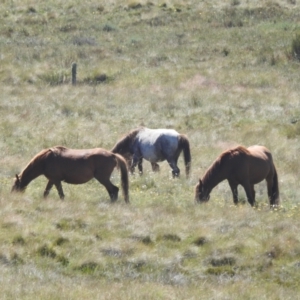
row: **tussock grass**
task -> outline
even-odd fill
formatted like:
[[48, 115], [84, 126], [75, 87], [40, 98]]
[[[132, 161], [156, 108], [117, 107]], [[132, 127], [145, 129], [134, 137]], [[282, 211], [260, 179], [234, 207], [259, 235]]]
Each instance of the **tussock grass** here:
[[[299, 140], [299, 65], [297, 56], [299, 5], [296, 1], [164, 1], [107, 1], [103, 4], [93, 0], [83, 3], [56, 0], [48, 2], [17, 1], [1, 3], [0, 40], [0, 89], [0, 163], [0, 242], [1, 289], [3, 299], [62, 299], [195, 299], [200, 297], [207, 299], [297, 299], [299, 291], [300, 240], [299, 235]], [[24, 194], [10, 194], [13, 177], [22, 170], [31, 158], [43, 148], [59, 145], [75, 148], [112, 147], [123, 134], [141, 125], [156, 128], [175, 128], [189, 137], [192, 155], [192, 171], [189, 179], [185, 179], [183, 159], [178, 159], [182, 177], [174, 180], [166, 162], [161, 163], [160, 173], [152, 173], [149, 162], [144, 162], [144, 176], [130, 175], [130, 205], [126, 205], [121, 196], [117, 203], [111, 204], [105, 188], [94, 180], [82, 186], [63, 185], [65, 200], [61, 202], [54, 188], [46, 201], [41, 198], [47, 181], [41, 177], [30, 184]], [[253, 209], [247, 203], [243, 189], [239, 190], [241, 202], [234, 207], [228, 183], [222, 183], [213, 190], [210, 202], [200, 206], [194, 203], [194, 185], [222, 150], [238, 145], [263, 144], [271, 150], [279, 176], [281, 206], [270, 211], [265, 183], [256, 186], [257, 207]], [[74, 61], [78, 65], [77, 86], [71, 86], [71, 66]], [[120, 172], [114, 171], [112, 181], [120, 186]]]

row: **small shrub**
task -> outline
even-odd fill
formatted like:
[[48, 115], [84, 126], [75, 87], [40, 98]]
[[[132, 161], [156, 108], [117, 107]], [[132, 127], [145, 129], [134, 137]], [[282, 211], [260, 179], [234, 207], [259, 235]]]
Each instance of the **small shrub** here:
[[197, 238], [197, 239], [193, 241], [193, 245], [194, 244], [197, 246], [202, 246], [207, 243], [208, 243], [208, 242], [207, 238], [204, 237], [201, 237]]
[[270, 250], [266, 252], [266, 256], [271, 259], [278, 259], [283, 253], [283, 249], [280, 249], [282, 248], [276, 245], [274, 246], [273, 246]]
[[260, 6], [252, 8], [246, 8], [243, 12], [244, 16], [249, 17], [254, 20], [263, 20], [272, 19], [277, 20], [285, 15], [285, 11], [284, 8], [274, 1], [268, 1], [264, 6]]
[[228, 28], [235, 27], [241, 27], [243, 26], [243, 22], [237, 10], [238, 9], [236, 9], [232, 7], [226, 7], [224, 10], [224, 19], [223, 23], [224, 27]]
[[235, 265], [236, 261], [237, 260], [233, 257], [229, 256], [223, 256], [225, 257], [216, 258], [212, 258], [210, 261], [211, 265], [215, 267], [228, 265], [230, 266]]
[[223, 276], [226, 275], [230, 277], [233, 277], [235, 274], [235, 272], [231, 267], [227, 266], [221, 266], [213, 268], [208, 268], [206, 271], [207, 274], [212, 275], [218, 276], [223, 275]]
[[62, 230], [69, 230], [71, 227], [70, 222], [71, 224], [71, 220], [67, 219], [63, 219], [61, 220], [56, 224], [56, 228]]
[[39, 247], [37, 251], [37, 254], [43, 257], [56, 258], [57, 254], [56, 253], [52, 248], [47, 245], [42, 245], [44, 246]]
[[292, 51], [291, 49], [292, 54], [295, 59], [300, 60], [300, 34], [297, 34], [295, 38], [293, 39], [292, 44]]
[[108, 32], [115, 31], [115, 29], [112, 25], [108, 24], [105, 24], [103, 27], [103, 31]]
[[296, 121], [295, 123], [290, 124], [286, 124], [282, 129], [283, 134], [289, 139], [294, 139], [299, 137], [300, 135], [300, 123]]
[[64, 256], [63, 255], [59, 255], [57, 258], [57, 261], [61, 263], [63, 266], [67, 266], [69, 264], [69, 260]]
[[145, 268], [147, 266], [146, 261], [142, 260], [136, 260], [138, 261], [130, 262], [126, 262], [126, 263], [128, 266], [133, 268], [140, 272], [144, 270], [142, 269]]
[[103, 5], [99, 5], [97, 8], [97, 11], [100, 13], [104, 12], [105, 9]]
[[17, 265], [22, 264], [24, 263], [23, 259], [16, 253], [13, 253], [11, 256], [11, 260], [10, 260], [13, 265]]
[[234, 6], [240, 5], [240, 1], [238, 0], [231, 0], [231, 5]]
[[131, 249], [124, 250], [120, 249], [112, 248], [106, 248], [101, 250], [101, 253], [106, 256], [115, 257], [121, 258], [122, 257], [128, 256], [133, 254], [133, 250]]
[[29, 7], [27, 11], [27, 13], [36, 13], [37, 12], [35, 8], [33, 7]]
[[16, 235], [13, 239], [12, 243], [15, 245], [23, 245], [25, 244], [25, 240], [22, 236], [18, 235], [17, 237]]
[[136, 1], [133, 1], [129, 3], [128, 6], [129, 9], [137, 9], [142, 7], [142, 4], [140, 2]]
[[5, 255], [1, 253], [0, 254], [0, 264], [7, 265], [16, 265], [20, 264], [24, 262], [22, 258], [16, 253], [14, 252], [8, 257]]
[[84, 83], [93, 85], [96, 84], [104, 83], [109, 81], [110, 79], [106, 74], [102, 73], [103, 74], [97, 74], [97, 73], [83, 79], [83, 81]]
[[162, 237], [163, 240], [176, 242], [180, 242], [181, 240], [181, 239], [178, 235], [174, 234], [164, 234]]
[[224, 27], [228, 28], [235, 27], [241, 27], [243, 26], [243, 22], [240, 20], [236, 20], [226, 19], [224, 22]]
[[9, 259], [6, 257], [7, 256], [1, 253], [0, 254], [0, 263], [2, 264], [6, 264], [4, 265], [9, 264]]
[[74, 45], [81, 46], [85, 45], [94, 46], [98, 45], [97, 44], [97, 43], [94, 38], [84, 37], [74, 37], [72, 41], [73, 46]]
[[[199, 99], [199, 95], [192, 95], [192, 96], [189, 102], [189, 106], [194, 108], [201, 107], [202, 105], [202, 101], [203, 103], [202, 99]], [[190, 118], [191, 117], [187, 117], [186, 120], [189, 120]]]
[[102, 248], [101, 253], [106, 256], [117, 257], [122, 257], [123, 253], [122, 250], [111, 248], [106, 248], [108, 249], [103, 249]]
[[68, 24], [66, 25], [65, 25], [59, 28], [60, 31], [66, 33], [74, 31], [78, 29], [76, 25], [72, 24]]
[[172, 21], [172, 19], [170, 15], [168, 16], [156, 16], [151, 19], [148, 21], [147, 22], [149, 25], [154, 27], [165, 26], [171, 23]]
[[55, 86], [63, 84], [69, 81], [68, 79], [69, 77], [69, 73], [68, 75], [67, 71], [51, 71], [53, 72], [46, 73], [39, 76], [39, 79], [47, 84], [48, 84], [51, 86]]
[[84, 263], [77, 267], [75, 267], [75, 270], [78, 270], [82, 272], [83, 273], [87, 274], [91, 274], [95, 272], [99, 267], [99, 265], [95, 262], [88, 262]]
[[146, 236], [142, 238], [141, 241], [142, 243], [148, 245], [152, 243], [152, 241], [150, 237], [148, 236]]
[[83, 229], [87, 227], [87, 224], [81, 220], [80, 219], [74, 220], [66, 218], [67, 219], [62, 219], [56, 224], [56, 228], [60, 229], [61, 230], [68, 230]]
[[153, 243], [150, 236], [147, 235], [145, 236], [134, 235], [133, 237], [132, 235], [132, 239], [133, 239], [146, 245], [148, 245]]
[[277, 58], [273, 55], [275, 54], [272, 54], [270, 60], [270, 65], [272, 66], [276, 65], [277, 61]]
[[224, 56], [228, 56], [229, 54], [229, 50], [227, 48], [223, 48], [222, 53]]
[[58, 237], [54, 243], [55, 245], [60, 246], [70, 241], [66, 238], [60, 237], [59, 238]]

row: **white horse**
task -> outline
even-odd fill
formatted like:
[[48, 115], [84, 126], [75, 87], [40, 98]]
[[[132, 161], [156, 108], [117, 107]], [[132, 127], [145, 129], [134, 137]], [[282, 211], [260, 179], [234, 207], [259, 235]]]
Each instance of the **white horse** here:
[[185, 135], [179, 133], [172, 129], [150, 129], [145, 127], [141, 127], [130, 132], [118, 141], [111, 151], [111, 152], [123, 155], [130, 161], [130, 169], [132, 173], [137, 164], [141, 174], [143, 173], [142, 162], [143, 158], [147, 160], [151, 163], [153, 171], [159, 171], [159, 166], [156, 162], [165, 161], [166, 159], [172, 169], [173, 176], [179, 176], [180, 170], [177, 165], [177, 161], [182, 150], [183, 152], [186, 171], [186, 175], [188, 178], [190, 172], [191, 160], [190, 147], [188, 139]]

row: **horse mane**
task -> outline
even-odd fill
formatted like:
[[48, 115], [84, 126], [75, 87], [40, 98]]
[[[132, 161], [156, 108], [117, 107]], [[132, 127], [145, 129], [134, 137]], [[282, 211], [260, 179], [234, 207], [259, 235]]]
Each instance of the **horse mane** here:
[[239, 154], [250, 154], [249, 150], [245, 147], [241, 145], [238, 146], [227, 150], [222, 153], [221, 154], [219, 158], [222, 163], [225, 159], [229, 159]]
[[209, 178], [219, 170], [225, 162], [240, 154], [242, 154], [249, 155], [250, 153], [248, 149], [245, 147], [240, 145], [236, 147], [226, 150], [223, 152], [221, 154], [212, 164], [207, 170], [204, 176], [203, 177], [203, 181], [207, 180]]
[[44, 149], [34, 156], [23, 170], [20, 174], [19, 176], [22, 178], [22, 177], [24, 174], [24, 173], [29, 171], [38, 163], [46, 157], [49, 153], [50, 152], [52, 152], [52, 149], [51, 149], [47, 148], [49, 149]]
[[112, 149], [111, 152], [116, 153], [125, 152], [129, 152], [124, 149], [129, 149], [130, 146], [132, 142], [136, 137], [137, 135], [144, 127], [139, 127], [139, 128], [131, 130], [128, 134], [124, 135], [115, 145]]
[[67, 150], [68, 150], [68, 148], [63, 146], [57, 145], [59, 146], [54, 146], [54, 147], [47, 149], [50, 151], [55, 154], [58, 154]]

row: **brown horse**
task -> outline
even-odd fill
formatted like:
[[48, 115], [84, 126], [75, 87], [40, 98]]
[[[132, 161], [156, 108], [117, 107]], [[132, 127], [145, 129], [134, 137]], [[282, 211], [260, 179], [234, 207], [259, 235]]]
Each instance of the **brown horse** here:
[[268, 196], [271, 207], [279, 204], [279, 192], [277, 172], [273, 162], [272, 156], [269, 150], [263, 146], [253, 146], [246, 148], [242, 146], [237, 147], [226, 151], [220, 155], [206, 172], [202, 180], [200, 179], [195, 188], [195, 200], [198, 202], [205, 202], [209, 200], [209, 195], [213, 188], [223, 180], [227, 179], [233, 194], [233, 200], [236, 205], [238, 202], [238, 192], [237, 188], [239, 184], [242, 185], [246, 193], [247, 199], [251, 206], [255, 206], [255, 194], [254, 185], [265, 179], [267, 183]]
[[130, 159], [130, 169], [133, 174], [135, 166], [138, 165], [138, 168], [141, 174], [143, 173], [142, 162], [143, 159], [150, 161], [153, 171], [158, 171], [160, 166], [156, 163], [166, 159], [172, 169], [173, 176], [179, 176], [180, 172], [177, 163], [180, 154], [183, 150], [186, 175], [188, 177], [190, 172], [191, 160], [190, 147], [188, 139], [185, 135], [179, 133], [172, 129], [151, 129], [144, 127], [143, 127], [133, 130], [120, 140], [116, 144], [111, 151], [114, 153], [118, 153], [126, 157], [129, 162]]
[[112, 202], [117, 200], [119, 188], [113, 185], [110, 180], [111, 175], [115, 167], [120, 168], [122, 186], [125, 202], [129, 202], [128, 185], [128, 172], [126, 162], [122, 156], [100, 148], [82, 150], [74, 149], [70, 149], [60, 146], [56, 146], [49, 149], [45, 149], [32, 158], [21, 174], [17, 174], [11, 191], [24, 191], [29, 183], [40, 175], [44, 175], [48, 180], [46, 188], [44, 192], [44, 197], [47, 197], [54, 184], [61, 199], [64, 197], [61, 181], [72, 184], [83, 184], [95, 177], [106, 189], [110, 197]]

